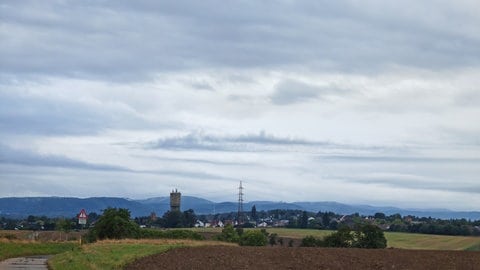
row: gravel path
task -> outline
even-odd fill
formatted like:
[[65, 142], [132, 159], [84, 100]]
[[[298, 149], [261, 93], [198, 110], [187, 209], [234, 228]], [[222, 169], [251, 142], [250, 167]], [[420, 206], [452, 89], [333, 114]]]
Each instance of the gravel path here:
[[0, 270], [20, 269], [35, 270], [46, 270], [48, 269], [47, 264], [47, 260], [52, 256], [48, 255], [41, 255], [37, 256], [34, 256], [14, 258], [11, 258], [0, 262]]

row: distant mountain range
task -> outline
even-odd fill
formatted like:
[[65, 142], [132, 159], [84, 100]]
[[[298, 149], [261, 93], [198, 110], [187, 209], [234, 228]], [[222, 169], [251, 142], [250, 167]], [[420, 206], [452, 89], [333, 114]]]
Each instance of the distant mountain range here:
[[[110, 207], [127, 208], [131, 211], [133, 217], [150, 215], [151, 212], [156, 212], [160, 217], [165, 212], [169, 210], [169, 197], [158, 197], [141, 200], [134, 200], [125, 198], [105, 197], [80, 198], [62, 197], [11, 197], [7, 198], [0, 198], [0, 216], [13, 217], [25, 217], [29, 215], [56, 217], [61, 216], [72, 217], [79, 213], [81, 209], [86, 209], [87, 213], [94, 212], [101, 213], [103, 209]], [[278, 209], [303, 210], [312, 212], [329, 211], [341, 214], [347, 214], [358, 213], [362, 215], [372, 215], [379, 212], [389, 215], [398, 213], [402, 215], [412, 215], [422, 217], [429, 217], [447, 219], [455, 219], [462, 218], [474, 220], [480, 220], [480, 211], [452, 211], [444, 209], [404, 209], [392, 207], [383, 207], [364, 205], [351, 205], [334, 202], [292, 202], [253, 201], [244, 204], [244, 210], [249, 211], [254, 204], [256, 207], [257, 211]], [[189, 196], [182, 196], [181, 207], [182, 210], [192, 209], [198, 214], [207, 214], [233, 212], [237, 212], [238, 206], [236, 202], [223, 202], [217, 203], [201, 198]]]

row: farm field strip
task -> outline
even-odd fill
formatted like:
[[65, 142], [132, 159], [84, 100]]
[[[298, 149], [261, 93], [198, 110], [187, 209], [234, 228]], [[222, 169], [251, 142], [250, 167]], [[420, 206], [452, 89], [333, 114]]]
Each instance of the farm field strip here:
[[[480, 250], [480, 237], [466, 236], [457, 236], [437, 235], [389, 232], [385, 232], [385, 236], [387, 239], [388, 247], [408, 249], [440, 250]], [[320, 238], [332, 233], [334, 231], [328, 230], [302, 229], [278, 228], [266, 228], [268, 233], [277, 233], [278, 237], [282, 237], [300, 239], [309, 235]], [[195, 232], [217, 233], [221, 233], [221, 228], [195, 228]], [[248, 231], [252, 229], [244, 229]]]
[[179, 247], [189, 247], [215, 245], [232, 245], [215, 241], [172, 240], [164, 239], [159, 240], [107, 240], [81, 246], [81, 248], [56, 255], [48, 261], [49, 267], [54, 270], [70, 269], [74, 270], [79, 269], [121, 269], [127, 264], [146, 256], [165, 252], [171, 249]]
[[359, 249], [337, 248], [273, 248], [251, 247], [226, 247], [210, 246], [197, 248], [180, 248], [172, 250], [167, 253], [145, 257], [126, 266], [125, 270], [158, 269], [166, 270], [173, 269], [242, 269], [262, 270], [273, 269], [302, 269], [306, 270], [327, 269], [418, 269], [424, 270], [429, 269], [441, 270], [458, 269], [478, 269], [478, 263], [480, 259], [480, 252], [454, 251], [425, 250], [387, 249]]

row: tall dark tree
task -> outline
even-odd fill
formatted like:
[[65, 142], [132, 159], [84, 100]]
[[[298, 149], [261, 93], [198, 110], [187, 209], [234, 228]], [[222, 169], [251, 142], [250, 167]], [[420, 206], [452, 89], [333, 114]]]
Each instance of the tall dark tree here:
[[307, 228], [308, 226], [308, 213], [305, 211], [303, 211], [302, 214], [300, 221], [299, 227], [302, 228]]
[[326, 212], [322, 214], [322, 225], [325, 227], [323, 228], [328, 228], [328, 227], [330, 223], [330, 217], [328, 212]]
[[194, 226], [196, 222], [196, 217], [195, 213], [193, 209], [189, 209], [183, 212], [183, 227], [194, 227]]
[[257, 212], [256, 207], [254, 204], [251, 209], [251, 215], [252, 221], [253, 219], [256, 223], [257, 219]]
[[164, 227], [169, 228], [179, 228], [183, 226], [183, 216], [182, 212], [178, 211], [168, 211], [163, 215]]

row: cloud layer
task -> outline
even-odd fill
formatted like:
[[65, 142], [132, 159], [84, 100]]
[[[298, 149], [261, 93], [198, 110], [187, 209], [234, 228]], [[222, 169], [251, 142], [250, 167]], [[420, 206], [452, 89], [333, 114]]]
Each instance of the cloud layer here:
[[237, 181], [244, 180], [248, 200], [327, 200], [400, 206], [478, 210], [480, 187], [478, 180], [480, 164], [480, 126], [475, 123], [480, 117], [480, 5], [474, 1], [406, 1], [395, 3], [380, 1], [285, 1], [271, 2], [243, 1], [226, 5], [217, 1], [156, 2], [140, 1], [91, 2], [61, 1], [42, 3], [35, 1], [5, 1], [0, 4], [0, 189], [0, 196], [50, 195], [59, 196], [115, 196], [141, 198], [166, 195], [173, 186], [185, 193], [215, 200], [235, 200]]
[[125, 80], [136, 80], [152, 76], [156, 73], [187, 69], [220, 68], [286, 68], [293, 67], [327, 71], [377, 72], [394, 65], [433, 69], [459, 67], [478, 67], [479, 60], [478, 5], [469, 1], [451, 3], [444, 1], [385, 3], [381, 1], [370, 1], [359, 3], [348, 1], [309, 1], [297, 3], [287, 1], [258, 3], [250, 1], [221, 5], [216, 1], [171, 3], [150, 1], [99, 3], [80, 3], [71, 1], [40, 4], [34, 1], [9, 1], [3, 3], [0, 10], [2, 19], [1, 72], [9, 74], [32, 74], [69, 76]]

